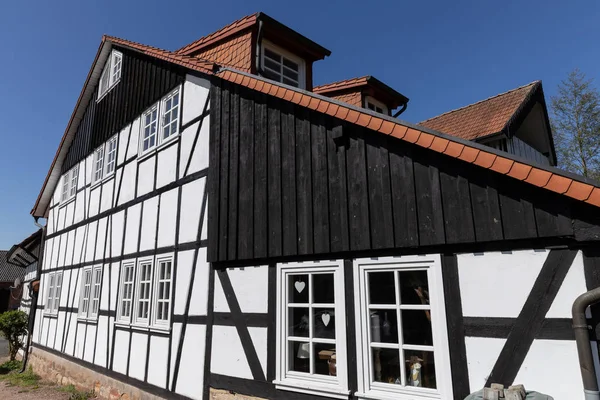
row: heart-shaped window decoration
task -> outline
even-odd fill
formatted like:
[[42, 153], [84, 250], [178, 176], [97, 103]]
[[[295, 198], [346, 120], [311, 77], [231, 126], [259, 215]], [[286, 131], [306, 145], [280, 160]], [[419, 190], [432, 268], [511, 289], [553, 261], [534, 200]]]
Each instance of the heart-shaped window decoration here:
[[302, 292], [305, 288], [306, 287], [306, 283], [302, 281], [297, 281], [294, 283], [295, 289], [296, 289], [298, 293], [302, 293]]
[[330, 322], [331, 318], [330, 314], [326, 312], [324, 312], [321, 317], [323, 323], [326, 328]]

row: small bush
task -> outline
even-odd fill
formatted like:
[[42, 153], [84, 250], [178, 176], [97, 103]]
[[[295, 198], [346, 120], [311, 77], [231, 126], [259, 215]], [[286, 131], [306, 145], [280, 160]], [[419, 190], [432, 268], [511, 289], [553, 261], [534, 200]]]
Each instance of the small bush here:
[[26, 371], [22, 373], [18, 373], [17, 371], [13, 371], [7, 374], [0, 377], [0, 379], [5, 381], [8, 385], [13, 386], [17, 386], [30, 388], [35, 389], [39, 387], [40, 376], [36, 375], [30, 366]]
[[11, 361], [7, 361], [4, 363], [0, 365], [0, 374], [6, 374], [14, 370], [20, 370], [22, 366], [22, 365], [21, 361], [13, 360]]
[[22, 337], [27, 333], [28, 316], [25, 312], [18, 310], [12, 310], [0, 314], [0, 334], [7, 339], [9, 346], [10, 360], [14, 361], [19, 350], [23, 345]]
[[70, 394], [69, 399], [70, 400], [87, 400], [95, 397], [93, 391], [83, 391], [79, 390], [73, 385], [68, 385], [60, 388], [57, 390]]

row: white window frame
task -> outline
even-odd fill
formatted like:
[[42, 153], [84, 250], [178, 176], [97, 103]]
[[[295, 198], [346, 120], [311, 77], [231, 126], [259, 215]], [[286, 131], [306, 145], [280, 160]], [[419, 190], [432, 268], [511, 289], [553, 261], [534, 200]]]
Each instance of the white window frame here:
[[77, 193], [78, 178], [79, 172], [79, 164], [77, 164], [64, 174], [62, 178], [60, 203], [65, 204], [75, 197]]
[[[94, 151], [92, 169], [92, 183], [94, 186], [100, 182], [114, 175], [116, 168], [118, 141], [118, 135], [115, 135]], [[110, 149], [112, 144], [114, 144], [114, 148]], [[111, 160], [111, 155], [113, 156]]]
[[[127, 262], [123, 262], [121, 266], [121, 274], [119, 290], [119, 297], [117, 315], [117, 322], [130, 323], [133, 311], [135, 282], [136, 264], [133, 260]], [[123, 308], [124, 302], [128, 312], [128, 316], [123, 314]], [[129, 289], [129, 297], [125, 298], [126, 284]], [[131, 275], [129, 278], [126, 272], [131, 267]]]
[[[169, 255], [170, 256], [160, 256], [156, 258], [154, 275], [154, 290], [152, 298], [152, 309], [151, 313], [152, 319], [152, 326], [156, 327], [169, 328], [171, 320], [170, 319], [171, 310], [173, 306], [173, 277], [174, 271], [173, 256]], [[170, 279], [160, 279], [160, 270], [161, 264], [166, 262], [170, 263]], [[169, 297], [167, 298], [160, 299], [160, 282], [168, 283]], [[166, 307], [167, 319], [158, 320], [158, 309], [161, 303], [166, 303]]]
[[[139, 258], [136, 265], [134, 293], [134, 304], [132, 318], [132, 324], [135, 325], [147, 327], [151, 326], [152, 311], [154, 282], [154, 257]], [[148, 291], [149, 289], [148, 297], [143, 299], [140, 296], [142, 280], [141, 273], [142, 267], [148, 265], [150, 269], [150, 277], [149, 281], [144, 281], [144, 284], [148, 284]], [[140, 301], [147, 302], [148, 306], [148, 316], [144, 318], [138, 316], [140, 309]]]
[[[78, 311], [78, 316], [80, 319], [91, 320], [96, 320], [98, 316], [100, 308], [100, 301], [102, 289], [102, 282], [103, 276], [102, 266], [96, 266], [92, 267], [87, 267], [82, 270], [82, 278], [80, 290], [80, 297]], [[85, 289], [87, 285], [86, 280], [86, 274], [90, 273], [89, 292], [86, 297]], [[84, 302], [87, 302], [87, 309], [83, 307]], [[93, 307], [96, 302], [97, 308]]]
[[[420, 399], [436, 399], [449, 400], [453, 399], [447, 327], [440, 255], [426, 255], [424, 256], [410, 256], [355, 259], [353, 265], [355, 290], [359, 295], [355, 297], [358, 391], [355, 395], [360, 398], [388, 400], [395, 399], [411, 400]], [[429, 301], [429, 307], [432, 324], [432, 332], [437, 388], [433, 389], [389, 384], [377, 382], [371, 382], [372, 370], [372, 358], [370, 354], [370, 334], [368, 316], [368, 272], [383, 271], [397, 271], [399, 270], [426, 270], [428, 279]], [[404, 345], [400, 343], [401, 348], [415, 348], [428, 346]]]
[[[349, 394], [348, 385], [347, 357], [345, 315], [344, 276], [343, 259], [342, 260], [328, 261], [277, 264], [277, 305], [276, 330], [277, 334], [276, 347], [276, 378], [274, 382], [277, 389], [336, 398], [347, 399]], [[335, 377], [305, 373], [287, 370], [289, 347], [287, 343], [288, 315], [287, 311], [288, 293], [287, 276], [292, 275], [315, 273], [334, 273], [334, 306], [336, 322], [335, 342], [336, 350], [336, 362], [337, 372]], [[309, 293], [309, 301], [312, 307], [312, 300]], [[311, 342], [314, 338], [308, 337]]]
[[[102, 73], [99, 80], [98, 85], [99, 85], [97, 101], [100, 101], [120, 80], [122, 71], [122, 67], [123, 57], [122, 53], [116, 50], [112, 50], [107, 60]], [[118, 65], [119, 67], [117, 72], [113, 71], [113, 67]]]
[[368, 109], [371, 111], [378, 112], [380, 111], [374, 110], [372, 110], [368, 107], [369, 103], [375, 107], [379, 107], [382, 111], [380, 113], [384, 114], [385, 115], [389, 115], [389, 111], [386, 105], [370, 96], [366, 96], [364, 108]]
[[[263, 40], [261, 47], [261, 67], [266, 69], [264, 60], [265, 56], [265, 48], [281, 56], [286, 58], [295, 63], [298, 64], [298, 88], [305, 89], [306, 85], [306, 66], [305, 60], [298, 56], [278, 46], [267, 40]], [[281, 76], [281, 80], [277, 82], [283, 83], [283, 76], [281, 71], [273, 71]]]
[[61, 270], [57, 272], [53, 272], [48, 274], [48, 287], [46, 291], [46, 302], [44, 312], [47, 315], [56, 316], [58, 313], [60, 302], [60, 297], [62, 289], [62, 280], [63, 274]]
[[[170, 141], [179, 136], [182, 112], [181, 84], [167, 94], [157, 102], [151, 105], [141, 116], [140, 122], [139, 143], [138, 155], [141, 156], [152, 153]], [[164, 131], [166, 104], [167, 100], [177, 97], [177, 114], [176, 129], [175, 133], [171, 133], [166, 139], [163, 135]], [[150, 146], [146, 149], [144, 149], [144, 140], [145, 120], [146, 116], [154, 111], [156, 109], [157, 114], [155, 138], [154, 145]], [[139, 158], [138, 161], [145, 159], [146, 158]]]

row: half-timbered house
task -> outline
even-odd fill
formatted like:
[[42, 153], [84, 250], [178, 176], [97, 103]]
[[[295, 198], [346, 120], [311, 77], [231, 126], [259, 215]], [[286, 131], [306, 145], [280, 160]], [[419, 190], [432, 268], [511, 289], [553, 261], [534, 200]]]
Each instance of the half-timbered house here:
[[[331, 52], [260, 12], [244, 18], [173, 52], [105, 35], [31, 214], [46, 219], [30, 364], [60, 381], [95, 386], [101, 395], [207, 399], [216, 394], [233, 397], [235, 393], [270, 399], [354, 398], [367, 399], [459, 399], [491, 382], [518, 383], [563, 400], [583, 391], [569, 307], [578, 295], [599, 285], [600, 187], [596, 183], [556, 168], [541, 83], [535, 83], [460, 110], [414, 125], [395, 118], [409, 99], [370, 76], [313, 88], [312, 64]], [[590, 348], [598, 358], [595, 333]], [[600, 313], [590, 313], [590, 325]]]

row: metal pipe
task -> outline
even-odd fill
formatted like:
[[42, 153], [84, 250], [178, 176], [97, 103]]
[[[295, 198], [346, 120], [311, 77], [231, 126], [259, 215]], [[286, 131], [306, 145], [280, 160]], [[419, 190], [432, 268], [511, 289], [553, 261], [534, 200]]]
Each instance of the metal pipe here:
[[584, 389], [585, 400], [600, 400], [600, 394], [590, 342], [589, 333], [589, 328], [587, 323], [586, 312], [587, 307], [593, 304], [600, 302], [600, 287], [580, 295], [574, 302], [572, 307], [573, 327], [576, 343]]
[[405, 102], [402, 106], [402, 108], [396, 112], [393, 116], [393, 118], [396, 118], [404, 112], [407, 108], [407, 106], [408, 102]]

